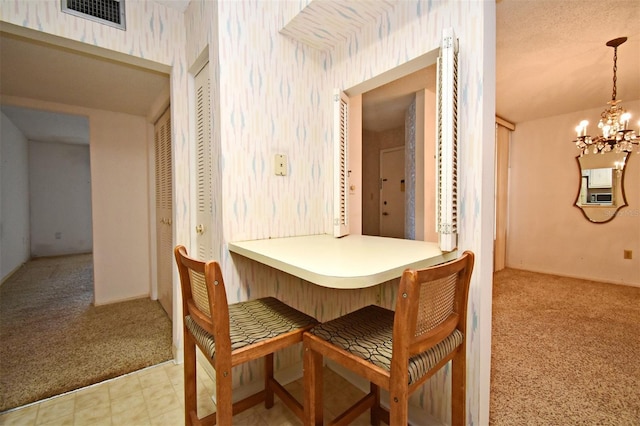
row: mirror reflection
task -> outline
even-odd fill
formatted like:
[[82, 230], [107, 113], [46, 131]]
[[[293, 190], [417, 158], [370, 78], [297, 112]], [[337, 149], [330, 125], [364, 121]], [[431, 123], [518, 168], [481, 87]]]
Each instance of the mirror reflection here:
[[577, 199], [575, 205], [581, 209], [586, 218], [592, 222], [599, 223], [607, 222], [613, 219], [619, 209], [627, 205], [623, 184], [624, 180], [624, 171], [629, 152], [622, 152], [618, 153], [613, 151], [602, 154], [585, 155], [577, 157], [581, 179]]

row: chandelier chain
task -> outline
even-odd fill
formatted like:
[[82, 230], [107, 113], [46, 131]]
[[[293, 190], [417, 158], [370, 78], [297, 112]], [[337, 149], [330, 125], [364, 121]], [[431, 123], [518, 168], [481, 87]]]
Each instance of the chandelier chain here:
[[617, 47], [614, 47], [614, 55], [613, 76], [613, 87], [612, 100], [614, 101], [616, 100], [617, 92], [616, 86], [617, 78], [616, 74], [617, 68]]

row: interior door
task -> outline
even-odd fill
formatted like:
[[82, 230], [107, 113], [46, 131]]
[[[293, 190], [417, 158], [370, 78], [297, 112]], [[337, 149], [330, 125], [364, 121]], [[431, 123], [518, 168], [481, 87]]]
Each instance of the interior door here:
[[404, 147], [398, 147], [398, 148], [384, 149], [380, 151], [380, 236], [388, 237], [401, 238], [405, 237], [404, 229], [405, 215], [405, 177], [404, 154]]
[[196, 129], [195, 147], [196, 157], [196, 181], [195, 185], [196, 197], [195, 239], [197, 250], [197, 257], [201, 260], [210, 260], [214, 257], [213, 252], [213, 236], [211, 228], [213, 221], [212, 171], [211, 130], [211, 114], [210, 91], [209, 64], [207, 63], [194, 78], [195, 93]]
[[171, 142], [171, 123], [170, 110], [169, 107], [156, 123], [154, 129], [156, 210], [157, 277], [158, 301], [172, 320], [172, 301], [173, 297], [172, 286], [173, 243], [172, 238], [172, 165]]

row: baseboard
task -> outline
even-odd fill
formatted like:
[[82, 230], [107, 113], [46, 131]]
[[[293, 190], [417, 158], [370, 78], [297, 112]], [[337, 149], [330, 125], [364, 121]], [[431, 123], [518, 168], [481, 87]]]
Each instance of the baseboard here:
[[532, 268], [517, 267], [506, 265], [505, 267], [509, 269], [518, 270], [562, 277], [582, 280], [610, 284], [621, 285], [633, 287], [640, 287], [640, 283], [623, 282], [616, 280], [610, 280], [578, 275], [561, 273], [555, 271], [551, 271], [542, 269]]
[[[368, 393], [369, 391], [369, 382], [360, 376], [330, 360], [326, 360], [326, 366], [344, 378], [363, 392]], [[444, 424], [421, 408], [414, 405], [409, 405], [409, 424], [413, 426], [444, 426]], [[389, 408], [389, 395], [387, 391], [381, 388], [381, 405], [388, 410]]]
[[22, 262], [8, 273], [2, 280], [0, 283], [0, 286], [10, 279], [26, 262]]
[[174, 344], [172, 344], [172, 353], [173, 359], [176, 364], [183, 364], [184, 360], [183, 359], [183, 351], [182, 351]]
[[97, 307], [98, 306], [104, 306], [119, 303], [131, 301], [145, 299], [149, 299], [150, 301], [150, 295], [148, 294], [144, 294], [142, 295], [132, 296], [132, 297], [113, 300], [105, 301], [96, 304], [95, 299], [93, 305]]

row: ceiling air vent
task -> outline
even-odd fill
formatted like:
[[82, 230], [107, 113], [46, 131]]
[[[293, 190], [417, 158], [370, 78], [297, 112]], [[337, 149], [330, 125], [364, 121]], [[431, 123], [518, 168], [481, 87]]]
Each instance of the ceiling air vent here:
[[62, 8], [63, 12], [88, 19], [125, 30], [125, 9], [124, 0], [61, 0]]

